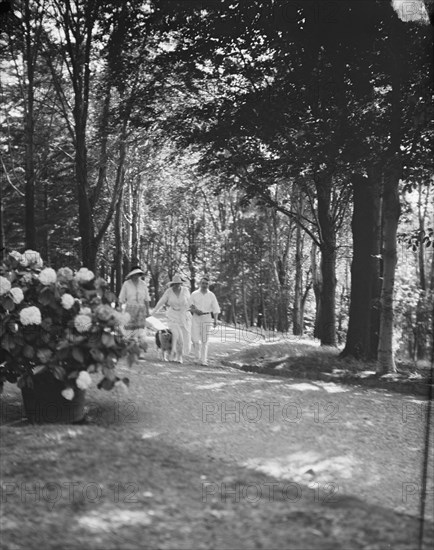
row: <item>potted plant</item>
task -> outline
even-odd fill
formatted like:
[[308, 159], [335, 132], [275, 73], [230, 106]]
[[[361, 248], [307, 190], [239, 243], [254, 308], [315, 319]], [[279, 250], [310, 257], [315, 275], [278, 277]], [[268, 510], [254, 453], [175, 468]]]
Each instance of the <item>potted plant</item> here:
[[144, 345], [136, 340], [126, 340], [121, 328], [129, 321], [128, 315], [117, 310], [112, 306], [116, 301], [116, 296], [109, 290], [107, 282], [86, 268], [81, 268], [75, 273], [67, 267], [56, 270], [44, 266], [39, 253], [28, 250], [21, 254], [15, 250], [9, 253], [0, 267], [0, 391], [5, 381], [16, 383], [22, 391], [24, 406], [27, 416], [31, 422], [80, 421], [84, 415], [84, 392], [92, 383], [91, 373], [101, 373], [98, 388], [109, 390], [120, 385], [128, 384], [128, 378], [120, 379], [116, 374], [116, 367], [119, 360], [125, 358], [130, 366], [138, 357]]

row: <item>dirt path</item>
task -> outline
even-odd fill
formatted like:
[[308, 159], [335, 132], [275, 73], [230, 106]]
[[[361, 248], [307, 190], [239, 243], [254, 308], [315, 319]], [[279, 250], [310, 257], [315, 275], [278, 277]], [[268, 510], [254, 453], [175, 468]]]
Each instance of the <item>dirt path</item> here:
[[[299, 485], [308, 485], [317, 500], [331, 502], [336, 495], [352, 495], [371, 503], [417, 516], [419, 509], [426, 412], [426, 401], [381, 390], [370, 390], [331, 383], [276, 378], [245, 372], [223, 365], [221, 361], [236, 352], [253, 346], [247, 342], [223, 341], [217, 336], [211, 338], [209, 367], [197, 365], [190, 360], [181, 365], [158, 361], [152, 338], [146, 359], [130, 371], [126, 366], [122, 371], [131, 378], [128, 414], [136, 423], [141, 438], [156, 438], [176, 448], [184, 449], [209, 459], [221, 459], [261, 471], [280, 480], [288, 492], [288, 500], [299, 498]], [[426, 517], [433, 517], [433, 480], [431, 471]], [[208, 480], [210, 492], [221, 491], [223, 479]], [[258, 493], [269, 488], [251, 488]]]
[[[88, 421], [81, 425], [31, 425], [22, 420], [21, 394], [15, 385], [6, 385], [2, 400], [0, 479], [2, 510], [0, 517], [0, 546], [6, 550], [38, 549], [140, 550], [281, 549], [290, 550], [419, 550], [420, 524], [417, 519], [419, 505], [425, 402], [406, 395], [312, 380], [252, 374], [224, 364], [235, 356], [246, 364], [288, 352], [312, 370], [311, 342], [286, 342], [259, 347], [245, 338], [236, 341], [216, 335], [211, 339], [211, 364], [206, 367], [187, 362], [182, 365], [159, 362], [152, 339], [145, 359], [132, 367], [120, 366], [121, 374], [130, 377], [130, 390], [124, 394], [99, 390], [94, 385], [87, 393]], [[433, 547], [432, 491], [428, 497], [423, 550]], [[319, 359], [334, 361], [328, 353]], [[432, 472], [427, 489], [432, 490]]]

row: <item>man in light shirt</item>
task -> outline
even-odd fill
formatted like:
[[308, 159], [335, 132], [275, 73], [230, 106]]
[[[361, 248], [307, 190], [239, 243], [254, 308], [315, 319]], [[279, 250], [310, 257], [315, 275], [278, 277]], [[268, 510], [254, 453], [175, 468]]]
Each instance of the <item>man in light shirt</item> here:
[[216, 327], [218, 315], [221, 311], [215, 294], [209, 290], [209, 281], [207, 277], [203, 277], [200, 282], [200, 288], [192, 293], [190, 297], [190, 310], [192, 314], [192, 330], [191, 334], [195, 359], [203, 365], [208, 365], [208, 340], [211, 327]]

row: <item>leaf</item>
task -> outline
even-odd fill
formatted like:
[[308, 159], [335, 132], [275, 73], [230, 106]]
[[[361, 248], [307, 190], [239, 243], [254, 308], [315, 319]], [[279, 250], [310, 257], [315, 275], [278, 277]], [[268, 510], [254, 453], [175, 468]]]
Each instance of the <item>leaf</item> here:
[[24, 346], [23, 353], [24, 357], [31, 359], [35, 356], [35, 349], [31, 346], [27, 344]]
[[4, 296], [2, 300], [2, 304], [6, 310], [11, 311], [13, 311], [15, 308], [15, 304], [12, 299], [12, 298], [8, 296]]
[[70, 372], [67, 377], [69, 379], [74, 379], [78, 377], [79, 373], [79, 371], [75, 370], [71, 372]]
[[39, 374], [47, 370], [47, 367], [45, 366], [38, 366], [34, 368], [33, 373], [35, 374]]
[[10, 351], [14, 349], [15, 345], [15, 344], [14, 340], [12, 336], [6, 333], [2, 338], [1, 341], [1, 347], [7, 351]]
[[42, 334], [41, 337], [42, 342], [49, 344], [47, 343], [49, 343], [51, 339], [51, 335], [48, 333], [46, 332]]
[[83, 350], [82, 352], [81, 348], [75, 347], [72, 350], [72, 355], [75, 360], [80, 363], [84, 363], [85, 358], [84, 357]]
[[102, 351], [96, 348], [92, 348], [90, 351], [90, 353], [93, 359], [98, 362], [102, 362], [104, 359], [104, 355]]
[[8, 328], [9, 330], [12, 334], [16, 334], [18, 332], [19, 328], [18, 324], [14, 321], [11, 320], [8, 324]]
[[53, 375], [56, 379], [60, 380], [64, 380], [66, 377], [66, 372], [64, 368], [58, 365], [56, 365], [53, 369]]
[[39, 294], [39, 303], [46, 306], [52, 303], [54, 299], [54, 296], [51, 289], [48, 287], [44, 287]]

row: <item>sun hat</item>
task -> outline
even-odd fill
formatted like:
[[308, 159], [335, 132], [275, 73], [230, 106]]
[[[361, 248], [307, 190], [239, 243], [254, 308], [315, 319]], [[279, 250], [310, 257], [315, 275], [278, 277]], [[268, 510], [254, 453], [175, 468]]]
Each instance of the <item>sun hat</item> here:
[[175, 274], [173, 277], [172, 281], [169, 282], [169, 284], [170, 286], [174, 284], [181, 284], [184, 282], [179, 274]]
[[135, 275], [145, 275], [145, 274], [139, 266], [133, 266], [132, 270], [129, 272], [125, 278], [125, 280], [126, 280]]

